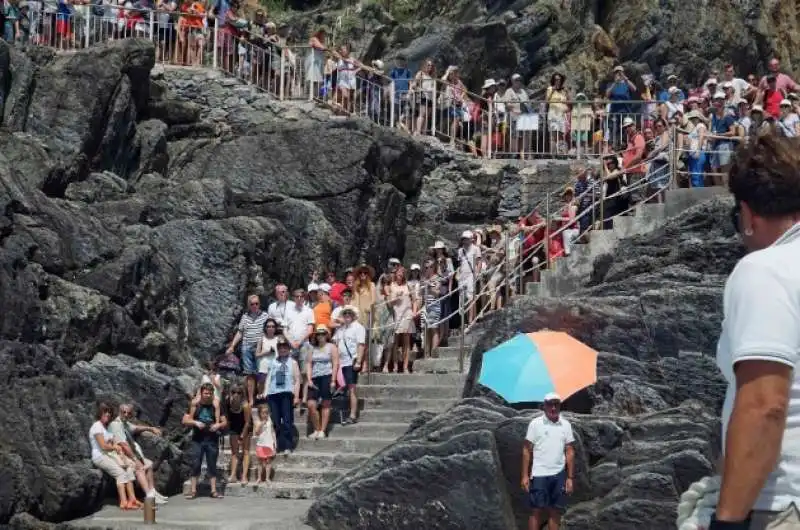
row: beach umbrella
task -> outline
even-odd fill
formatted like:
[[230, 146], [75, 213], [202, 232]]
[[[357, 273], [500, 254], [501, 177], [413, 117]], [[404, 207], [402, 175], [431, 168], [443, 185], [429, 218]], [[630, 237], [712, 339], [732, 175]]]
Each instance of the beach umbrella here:
[[588, 346], [564, 332], [546, 331], [520, 334], [484, 353], [478, 383], [491, 389], [509, 402], [542, 402], [546, 394], [553, 392], [557, 393], [564, 399], [595, 382], [597, 378], [596, 370], [597, 352]]

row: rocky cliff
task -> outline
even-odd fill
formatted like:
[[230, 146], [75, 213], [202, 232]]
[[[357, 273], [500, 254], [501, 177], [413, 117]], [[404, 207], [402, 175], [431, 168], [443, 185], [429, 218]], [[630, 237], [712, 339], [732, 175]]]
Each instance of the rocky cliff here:
[[521, 297], [480, 325], [463, 402], [436, 418], [421, 417], [412, 431], [357, 470], [349, 473], [314, 503], [309, 513], [310, 523], [319, 530], [445, 528], [525, 529], [528, 510], [519, 484], [521, 448], [527, 424], [537, 412], [514, 410], [476, 382], [483, 352], [517, 333], [547, 328], [566, 331], [599, 350], [598, 383], [564, 403], [577, 434], [577, 484], [562, 527], [577, 530], [647, 528], [653, 530], [673, 530], [678, 496], [691, 482], [711, 473], [719, 451], [719, 413], [726, 388], [712, 358], [721, 321], [721, 302], [724, 279], [743, 252], [729, 220], [730, 200], [715, 199], [688, 210], [655, 232], [623, 241], [614, 252], [595, 261], [594, 286], [559, 300]]
[[459, 65], [470, 89], [477, 92], [486, 77], [507, 77], [518, 71], [542, 99], [550, 77], [557, 70], [566, 74], [567, 86], [575, 93], [579, 91], [595, 92], [599, 81], [609, 80], [613, 64], [626, 64], [631, 79], [638, 84], [640, 74], [653, 73], [661, 80], [673, 72], [686, 82], [697, 84], [704, 82], [712, 68], [720, 69], [727, 62], [734, 62], [743, 78], [746, 73], [765, 73], [766, 59], [775, 53], [780, 56], [786, 70], [800, 76], [800, 10], [795, 2], [778, 1], [720, 0], [693, 2], [638, 0], [446, 0], [431, 2], [416, 0], [392, 0], [347, 2], [324, 0], [301, 3], [314, 5], [314, 11], [290, 16], [292, 24], [304, 32], [325, 25], [341, 40], [350, 40], [366, 59], [389, 58], [403, 52], [415, 64], [426, 57], [434, 57], [442, 70], [449, 64]]
[[[0, 398], [0, 526], [20, 512], [55, 522], [93, 511], [109, 484], [89, 462], [88, 430], [98, 400], [133, 400], [140, 412], [140, 421], [163, 426], [168, 440], [147, 440], [148, 452], [159, 464], [159, 488], [174, 493], [185, 475], [178, 422], [199, 374], [198, 363], [222, 352], [249, 292], [269, 294], [277, 281], [304, 286], [312, 269], [333, 268], [339, 271], [363, 258], [378, 266], [390, 257], [421, 253], [433, 237], [455, 233], [463, 223], [485, 222], [497, 214], [500, 196], [517, 193], [502, 177], [486, 180], [480, 164], [359, 119], [335, 119], [308, 103], [280, 104], [253, 89], [208, 70], [154, 70], [154, 50], [151, 43], [127, 40], [62, 56], [41, 49], [17, 50], [0, 43], [0, 359], [4, 392]], [[436, 191], [441, 182], [459, 183], [453, 189]], [[455, 215], [466, 202], [474, 205], [468, 214]]]

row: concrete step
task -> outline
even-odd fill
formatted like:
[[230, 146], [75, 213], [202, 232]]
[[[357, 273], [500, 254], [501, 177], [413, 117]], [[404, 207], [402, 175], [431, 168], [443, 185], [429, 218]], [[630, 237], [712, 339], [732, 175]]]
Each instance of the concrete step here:
[[365, 406], [363, 410], [378, 409], [382, 408], [396, 410], [407, 410], [415, 413], [423, 410], [436, 413], [441, 412], [447, 409], [455, 403], [458, 399], [452, 398], [443, 399], [439, 398], [390, 398], [378, 397], [365, 399]]
[[[459, 364], [458, 359], [450, 358], [434, 358], [432, 359], [423, 359], [416, 361], [414, 367], [415, 373], [459, 373]], [[469, 363], [467, 357], [465, 354], [464, 363], [464, 368], [466, 372]]]
[[360, 396], [367, 400], [374, 397], [389, 398], [439, 398], [443, 399], [460, 397], [462, 393], [462, 386], [458, 385], [380, 385], [377, 384], [373, 385], [361, 385], [358, 390]]
[[[332, 482], [350, 469], [338, 468], [324, 468], [320, 469], [306, 466], [304, 467], [287, 467], [284, 465], [273, 465], [271, 472], [271, 476], [272, 480], [277, 482], [308, 485], [311, 484], [326, 484]], [[259, 467], [257, 461], [251, 460], [249, 467], [248, 480], [248, 486], [243, 486], [239, 483], [237, 483], [239, 487], [248, 487], [257, 481], [257, 475], [259, 471]], [[230, 466], [219, 464], [217, 468], [217, 476], [221, 479], [226, 479], [230, 472]], [[207, 469], [204, 465], [200, 472], [205, 475]], [[237, 477], [241, 477], [241, 467], [237, 471]], [[237, 487], [233, 484], [229, 484], [230, 487]]]
[[[457, 344], [453, 346], [440, 347], [433, 351], [432, 357], [436, 358], [451, 358], [458, 359], [461, 350], [460, 346]], [[464, 344], [464, 351], [469, 351], [470, 346]]]
[[322, 440], [311, 440], [305, 437], [301, 437], [297, 446], [298, 451], [303, 451], [307, 450], [317, 452], [345, 453], [372, 454], [377, 452], [394, 442], [395, 438], [391, 437], [387, 438], [368, 437], [350, 438], [339, 438], [333, 437]]
[[[305, 450], [298, 450], [289, 455], [278, 455], [273, 460], [272, 465], [275, 470], [286, 468], [293, 469], [305, 468], [314, 470], [323, 469], [348, 469], [360, 465], [370, 456], [366, 453], [362, 454], [350, 452], [324, 452]], [[226, 448], [220, 451], [217, 464], [218, 469], [226, 470], [223, 476], [227, 476], [230, 465], [231, 456], [230, 449]], [[250, 464], [251, 469], [257, 464], [258, 460], [255, 456], [255, 453], [251, 453]], [[205, 471], [205, 460], [202, 467]]]
[[529, 296], [540, 296], [540, 290], [541, 284], [538, 282], [526, 282], [525, 285], [525, 294]]
[[411, 386], [420, 385], [443, 385], [447, 386], [458, 385], [463, 385], [466, 379], [466, 375], [455, 373], [433, 374], [421, 374], [417, 373], [407, 374], [373, 374], [372, 384], [385, 385]]
[[[229, 486], [223, 481], [218, 481], [218, 491], [226, 496], [235, 497], [262, 498], [291, 499], [311, 499], [324, 492], [327, 486], [320, 484], [303, 484], [279, 482], [275, 481], [262, 485], [250, 484], [245, 488], [237, 484]], [[199, 496], [208, 496], [210, 492], [210, 483], [206, 480], [201, 480], [198, 484], [197, 491]], [[183, 487], [184, 495], [190, 491], [190, 481], [186, 480]]]
[[359, 420], [363, 422], [389, 422], [410, 423], [419, 413], [419, 411], [413, 410], [408, 410], [377, 409], [376, 408], [361, 410]]

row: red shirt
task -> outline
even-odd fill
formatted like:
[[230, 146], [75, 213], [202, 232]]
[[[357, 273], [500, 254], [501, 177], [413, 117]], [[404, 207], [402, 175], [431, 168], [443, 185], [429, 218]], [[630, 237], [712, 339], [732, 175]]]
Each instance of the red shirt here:
[[779, 90], [773, 90], [775, 91], [766, 90], [764, 97], [764, 110], [766, 114], [780, 120], [780, 103], [784, 98], [784, 94]]
[[627, 173], [639, 173], [644, 174], [646, 171], [646, 165], [641, 163], [641, 161], [636, 163], [632, 169], [628, 169], [634, 164], [630, 164], [637, 156], [641, 157], [644, 152], [646, 143], [644, 137], [641, 133], [636, 133], [632, 140], [628, 139], [627, 147], [623, 155], [623, 166], [626, 170]]
[[331, 299], [339, 305], [343, 305], [344, 301], [342, 295], [343, 291], [347, 288], [346, 284], [336, 281], [331, 286], [330, 295]]

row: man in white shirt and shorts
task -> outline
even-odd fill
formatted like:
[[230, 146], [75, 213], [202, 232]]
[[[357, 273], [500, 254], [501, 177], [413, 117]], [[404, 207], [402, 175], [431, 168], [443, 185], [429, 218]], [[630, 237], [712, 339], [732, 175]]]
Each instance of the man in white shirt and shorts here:
[[561, 399], [557, 393], [548, 393], [544, 400], [544, 414], [536, 417], [529, 424], [523, 447], [521, 471], [521, 483], [523, 490], [528, 493], [530, 506], [533, 511], [529, 519], [528, 530], [540, 530], [543, 522], [548, 521], [548, 530], [559, 530], [561, 517], [566, 507], [568, 496], [573, 492], [574, 464], [574, 434], [570, 423], [560, 415]]

